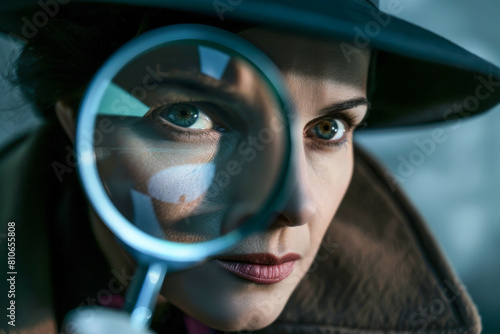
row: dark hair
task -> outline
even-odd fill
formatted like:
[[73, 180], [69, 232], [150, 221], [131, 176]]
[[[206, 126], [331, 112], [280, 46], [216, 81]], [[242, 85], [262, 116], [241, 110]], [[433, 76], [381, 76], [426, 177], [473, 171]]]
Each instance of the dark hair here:
[[225, 29], [237, 31], [248, 26], [243, 23], [237, 23], [225, 20], [224, 23], [212, 16], [199, 16], [183, 12], [154, 8], [123, 5], [99, 4], [69, 4], [61, 7], [59, 13], [53, 18], [32, 38], [28, 40], [16, 63], [16, 77], [12, 80], [19, 86], [26, 99], [49, 121], [57, 120], [53, 108], [57, 100], [62, 100], [76, 111], [82, 95], [91, 78], [105, 60], [124, 43], [143, 32], [159, 26], [180, 23], [200, 23], [220, 26]]

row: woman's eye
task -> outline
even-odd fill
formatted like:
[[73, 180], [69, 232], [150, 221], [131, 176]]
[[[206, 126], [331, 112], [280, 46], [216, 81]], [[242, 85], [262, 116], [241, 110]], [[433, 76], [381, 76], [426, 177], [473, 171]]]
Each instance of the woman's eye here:
[[346, 127], [344, 122], [338, 119], [328, 119], [322, 120], [312, 124], [306, 132], [307, 136], [311, 137], [312, 136], [316, 137], [319, 139], [333, 142], [342, 140], [346, 131]]
[[194, 129], [207, 130], [214, 129], [214, 124], [208, 115], [201, 111], [199, 107], [194, 104], [188, 103], [176, 103], [171, 105], [163, 107], [161, 111], [157, 115], [162, 118], [166, 121], [180, 127]]

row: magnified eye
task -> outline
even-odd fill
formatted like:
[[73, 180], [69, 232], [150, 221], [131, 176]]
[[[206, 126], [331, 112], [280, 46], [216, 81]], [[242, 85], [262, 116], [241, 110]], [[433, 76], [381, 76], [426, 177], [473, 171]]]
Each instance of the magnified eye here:
[[346, 126], [341, 120], [337, 119], [327, 119], [325, 120], [321, 120], [317, 122], [312, 124], [306, 132], [307, 136], [311, 137], [312, 136], [316, 137], [322, 140], [333, 141], [338, 141], [343, 138], [346, 131]]
[[201, 111], [199, 107], [194, 104], [190, 103], [176, 103], [164, 107], [159, 111], [158, 116], [162, 118], [166, 121], [171, 123], [177, 126], [187, 128], [194, 129], [207, 130], [214, 129], [214, 124], [208, 115]]

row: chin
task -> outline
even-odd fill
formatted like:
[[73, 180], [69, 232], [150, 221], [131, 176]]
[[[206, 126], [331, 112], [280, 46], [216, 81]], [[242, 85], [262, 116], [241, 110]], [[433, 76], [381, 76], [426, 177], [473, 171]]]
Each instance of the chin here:
[[228, 332], [253, 331], [262, 329], [272, 324], [278, 317], [284, 307], [284, 306], [273, 305], [274, 310], [264, 309], [256, 306], [250, 305], [247, 307], [235, 308], [233, 312], [213, 312], [201, 314], [189, 314], [194, 318], [202, 322], [206, 325], [216, 330]]

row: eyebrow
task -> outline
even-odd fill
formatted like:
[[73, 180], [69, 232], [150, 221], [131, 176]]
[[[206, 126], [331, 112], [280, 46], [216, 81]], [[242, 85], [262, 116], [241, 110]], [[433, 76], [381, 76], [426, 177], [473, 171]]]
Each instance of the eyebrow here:
[[336, 103], [334, 103], [323, 108], [319, 111], [320, 117], [322, 117], [334, 115], [339, 112], [342, 111], [355, 108], [359, 106], [364, 105], [369, 106], [369, 102], [366, 98], [362, 97], [357, 97], [359, 98], [355, 98]]

